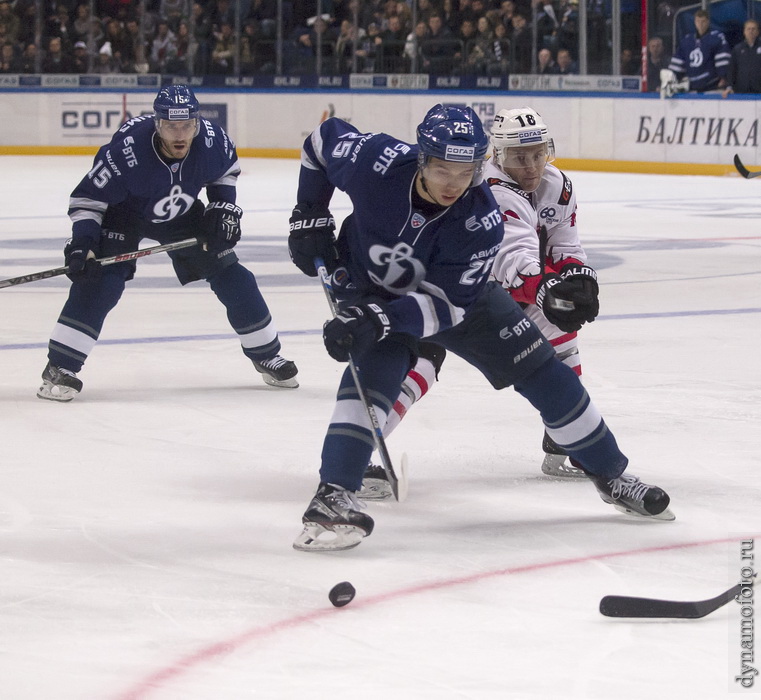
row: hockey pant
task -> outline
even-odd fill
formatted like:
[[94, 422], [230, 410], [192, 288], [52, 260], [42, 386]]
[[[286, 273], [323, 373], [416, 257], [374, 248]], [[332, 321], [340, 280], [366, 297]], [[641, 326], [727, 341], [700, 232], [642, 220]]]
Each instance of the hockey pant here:
[[[117, 304], [125, 288], [126, 281], [132, 277], [133, 268], [128, 262], [103, 267], [99, 278], [77, 280], [72, 283], [69, 295], [51, 335], [48, 350], [50, 364], [78, 373], [99, 338], [106, 316]], [[206, 281], [226, 309], [229, 322], [239, 337], [244, 354], [252, 360], [260, 361], [268, 359], [279, 353], [281, 345], [267, 306], [258, 288], [254, 275], [237, 261], [212, 274]]]
[[[432, 344], [422, 343], [420, 355], [415, 365], [405, 377], [401, 390], [383, 429], [383, 437], [388, 437], [399, 424], [413, 404], [425, 396], [437, 379], [441, 361], [431, 355]], [[576, 332], [568, 333], [561, 330], [549, 322], [536, 305], [530, 305], [523, 309], [527, 317], [534, 322], [542, 333], [550, 342], [560, 360], [576, 372], [578, 376], [583, 375], [578, 347], [578, 337]], [[445, 351], [441, 348], [440, 353]]]

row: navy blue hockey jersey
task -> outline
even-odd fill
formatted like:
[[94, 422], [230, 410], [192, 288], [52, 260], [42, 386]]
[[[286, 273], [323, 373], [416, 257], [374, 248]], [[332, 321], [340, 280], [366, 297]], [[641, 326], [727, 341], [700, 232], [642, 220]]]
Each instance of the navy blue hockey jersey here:
[[[353, 211], [342, 227], [342, 264], [347, 269], [352, 289], [350, 294], [382, 297], [393, 331], [426, 337], [456, 325], [479, 296], [486, 282], [503, 235], [502, 219], [492, 194], [485, 185], [470, 189], [450, 207], [429, 216], [412, 207], [412, 193], [417, 167], [418, 148], [382, 133], [359, 133], [350, 123], [332, 117], [319, 126], [304, 142], [298, 197], [298, 204], [327, 207], [335, 188], [345, 191], [353, 202]], [[334, 276], [337, 295], [348, 288], [339, 271]]]
[[700, 38], [695, 31], [684, 36], [671, 60], [669, 68], [680, 77], [686, 75], [689, 79], [690, 90], [700, 92], [716, 89], [720, 79], [728, 77], [731, 56], [729, 47], [723, 34], [715, 30], [711, 30]]
[[114, 135], [110, 143], [100, 148], [95, 158], [93, 167], [72, 192], [68, 213], [73, 223], [73, 236], [87, 235], [98, 241], [104, 216], [108, 207], [119, 207], [128, 215], [153, 224], [165, 223], [186, 213], [197, 199], [201, 189], [205, 187], [209, 201], [235, 201], [235, 186], [240, 170], [235, 145], [220, 126], [202, 119], [199, 133], [194, 139], [186, 156], [180, 160], [165, 160], [160, 157], [154, 138], [155, 129], [152, 115], [130, 119]]

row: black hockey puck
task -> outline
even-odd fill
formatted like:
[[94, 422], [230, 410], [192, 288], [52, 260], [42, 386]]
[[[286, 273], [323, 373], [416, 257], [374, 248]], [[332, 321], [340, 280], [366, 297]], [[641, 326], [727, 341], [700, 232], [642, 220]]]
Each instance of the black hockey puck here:
[[350, 603], [355, 598], [356, 591], [352, 584], [346, 581], [344, 581], [335, 585], [329, 592], [329, 598], [331, 603], [336, 607], [342, 607]]

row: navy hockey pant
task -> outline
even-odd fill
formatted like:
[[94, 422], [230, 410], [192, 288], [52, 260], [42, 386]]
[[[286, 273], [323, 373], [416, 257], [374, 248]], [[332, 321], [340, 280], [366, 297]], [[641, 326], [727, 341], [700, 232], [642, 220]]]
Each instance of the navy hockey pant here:
[[[549, 343], [508, 294], [497, 285], [491, 285], [460, 325], [429, 338], [461, 357], [481, 371], [496, 389], [512, 386], [538, 410], [550, 437], [588, 472], [611, 479], [619, 476], [629, 463], [574, 371], [560, 361]], [[357, 398], [348, 368], [343, 376], [331, 422], [323, 446], [320, 481], [336, 484], [353, 491], [361, 487], [362, 476], [372, 454], [373, 444], [371, 427], [364, 408]], [[383, 425], [399, 393], [411, 359], [407, 348], [389, 339], [380, 343], [357, 359], [363, 388], [375, 407], [379, 421]]]
[[[98, 339], [107, 314], [116, 306], [133, 271], [129, 264], [117, 264], [104, 267], [99, 278], [94, 280], [82, 279], [73, 282], [66, 302], [51, 335], [49, 343], [48, 358], [52, 364], [78, 373]], [[280, 351], [280, 343], [267, 306], [258, 288], [254, 275], [238, 261], [208, 277], [207, 281], [220, 301], [226, 308], [229, 322], [239, 337], [243, 351], [250, 359], [259, 361], [271, 358]]]

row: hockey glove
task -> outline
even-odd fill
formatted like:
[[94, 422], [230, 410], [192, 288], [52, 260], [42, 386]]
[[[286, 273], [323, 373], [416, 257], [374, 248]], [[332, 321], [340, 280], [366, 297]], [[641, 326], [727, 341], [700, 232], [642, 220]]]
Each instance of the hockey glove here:
[[90, 238], [86, 236], [69, 239], [66, 244], [64, 250], [64, 254], [65, 264], [68, 268], [67, 277], [73, 281], [78, 280], [94, 280], [98, 278], [102, 272], [102, 268], [99, 262], [97, 262], [94, 250], [95, 242]]
[[218, 250], [235, 247], [241, 237], [240, 219], [244, 216], [242, 209], [234, 203], [222, 201], [209, 202], [205, 210], [203, 220], [203, 232], [209, 250]]
[[320, 257], [324, 262], [328, 273], [332, 273], [338, 265], [338, 255], [336, 247], [335, 230], [335, 220], [328, 209], [317, 207], [313, 208], [305, 205], [296, 205], [289, 220], [290, 226], [290, 232], [288, 241], [289, 253], [294, 264], [307, 276], [317, 277], [314, 260]]
[[350, 353], [358, 356], [388, 335], [390, 328], [390, 321], [383, 309], [377, 304], [372, 303], [367, 305], [355, 306], [350, 306], [338, 313], [336, 317], [324, 325], [323, 334], [324, 343], [329, 355], [336, 361], [345, 362], [349, 360]]
[[594, 321], [599, 311], [597, 275], [593, 269], [587, 266], [574, 263], [564, 267], [560, 275], [554, 273], [545, 275], [538, 289], [536, 302], [547, 319], [561, 330], [568, 333], [578, 331], [584, 323]]

